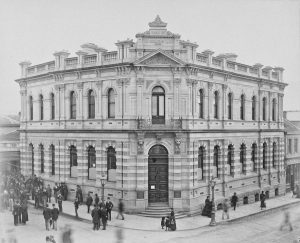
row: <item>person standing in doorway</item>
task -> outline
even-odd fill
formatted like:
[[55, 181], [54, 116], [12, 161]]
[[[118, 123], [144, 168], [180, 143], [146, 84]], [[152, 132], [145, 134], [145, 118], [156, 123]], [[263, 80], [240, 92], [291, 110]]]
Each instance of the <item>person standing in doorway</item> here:
[[238, 199], [237, 194], [236, 196], [236, 192], [234, 192], [234, 194], [231, 199], [231, 204], [234, 209], [235, 212], [235, 210], [237, 205]]

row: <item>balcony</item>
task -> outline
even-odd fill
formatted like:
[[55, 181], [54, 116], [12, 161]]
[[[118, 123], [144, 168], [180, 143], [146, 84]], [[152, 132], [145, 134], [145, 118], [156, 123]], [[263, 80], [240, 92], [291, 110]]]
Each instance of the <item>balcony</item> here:
[[157, 130], [166, 129], [164, 130], [173, 129], [182, 129], [182, 118], [176, 119], [165, 119], [163, 124], [161, 123], [157, 124], [157, 123], [152, 121], [152, 119], [148, 119], [138, 118], [137, 121], [137, 129], [148, 130]]

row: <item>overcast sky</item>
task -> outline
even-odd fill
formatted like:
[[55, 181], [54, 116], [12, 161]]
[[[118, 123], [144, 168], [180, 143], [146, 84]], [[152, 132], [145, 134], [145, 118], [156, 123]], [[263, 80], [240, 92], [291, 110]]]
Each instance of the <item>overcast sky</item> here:
[[203, 0], [123, 0], [117, 1], [108, 0], [1, 0], [0, 10], [0, 114], [8, 114], [20, 112], [20, 102], [19, 85], [13, 81], [20, 77], [19, 61], [30, 60], [33, 65], [54, 60], [53, 52], [65, 49], [71, 52], [71, 56], [76, 56], [75, 52], [79, 50], [81, 44], [89, 42], [94, 43], [111, 51], [116, 50], [115, 43], [119, 40], [130, 38], [135, 40], [135, 34], [148, 30], [148, 22], [153, 21], [158, 13], [162, 20], [168, 23], [168, 30], [180, 34], [182, 39], [198, 43], [198, 52], [208, 49], [214, 50], [215, 54], [231, 52], [238, 55], [237, 61], [243, 63], [251, 65], [258, 63], [268, 66], [280, 66], [285, 68], [284, 75], [284, 81], [290, 85], [285, 89], [284, 104], [284, 110], [300, 110], [300, 7], [300, 1], [294, 0], [274, 0], [270, 1], [256, 0], [211, 0], [207, 1]]

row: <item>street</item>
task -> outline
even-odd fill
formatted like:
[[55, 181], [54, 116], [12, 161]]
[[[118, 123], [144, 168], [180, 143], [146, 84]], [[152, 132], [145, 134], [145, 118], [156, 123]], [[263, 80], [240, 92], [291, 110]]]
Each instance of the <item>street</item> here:
[[[227, 243], [242, 242], [253, 242], [257, 243], [262, 242], [294, 242], [300, 235], [300, 206], [295, 206], [288, 209], [291, 213], [291, 219], [294, 230], [291, 232], [286, 229], [279, 231], [279, 227], [283, 220], [283, 212], [266, 215], [218, 226], [212, 228], [208, 226], [202, 228], [191, 230], [168, 232], [162, 230], [162, 232], [152, 232], [140, 230], [128, 229], [120, 230], [121, 228], [109, 225], [106, 231], [101, 230], [97, 231], [92, 231], [92, 224], [85, 221], [81, 221], [70, 217], [60, 216], [58, 222], [58, 232], [45, 230], [43, 215], [41, 210], [36, 210], [30, 207], [29, 212], [29, 221], [27, 225], [14, 226], [11, 212], [0, 213], [1, 217], [1, 239], [5, 236], [15, 234], [18, 243], [37, 243], [46, 242], [46, 236], [53, 235], [57, 243], [60, 242], [60, 237], [63, 227], [67, 224], [71, 226], [73, 230], [72, 237], [75, 243], [87, 242], [92, 243], [100, 242], [104, 238], [106, 243], [115, 242], [122, 242], [139, 243], [143, 242], [147, 243], [160, 242], [217, 242]], [[117, 241], [117, 235], [123, 235], [124, 241]], [[119, 227], [126, 226], [126, 221], [120, 221]], [[158, 220], [157, 224], [161, 223]], [[14, 231], [10, 232], [11, 228]]]

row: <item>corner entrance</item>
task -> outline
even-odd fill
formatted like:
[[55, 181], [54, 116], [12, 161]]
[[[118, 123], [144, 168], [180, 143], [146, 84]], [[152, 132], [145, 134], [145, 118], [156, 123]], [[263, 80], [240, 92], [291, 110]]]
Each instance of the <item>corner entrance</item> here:
[[155, 145], [149, 150], [148, 163], [148, 203], [168, 203], [168, 151], [164, 146], [160, 145]]

